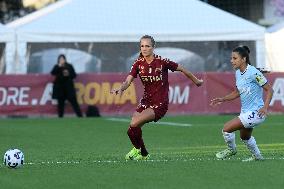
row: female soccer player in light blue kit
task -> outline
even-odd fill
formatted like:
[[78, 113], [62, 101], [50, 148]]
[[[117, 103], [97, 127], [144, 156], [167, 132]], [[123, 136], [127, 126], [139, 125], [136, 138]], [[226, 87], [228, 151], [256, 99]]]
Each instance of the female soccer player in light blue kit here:
[[[227, 144], [228, 148], [222, 151], [217, 153], [216, 156], [219, 159], [225, 159], [237, 153], [235, 139], [235, 131], [240, 129], [240, 137], [249, 150], [252, 154], [252, 157], [251, 157], [242, 161], [264, 160], [257, 145], [255, 139], [252, 135], [253, 128], [262, 123], [265, 119], [267, 114], [267, 110], [273, 94], [273, 90], [267, 80], [260, 71], [250, 64], [249, 57], [250, 50], [247, 46], [243, 46], [235, 48], [232, 52], [231, 58], [231, 62], [233, 67], [236, 71], [236, 86], [235, 90], [231, 93], [223, 97], [216, 98], [211, 100], [211, 105], [213, 106], [218, 105], [226, 101], [230, 101], [240, 97], [241, 101], [241, 112], [239, 116], [225, 123], [224, 127], [222, 131], [224, 139]], [[262, 98], [263, 94], [263, 88], [267, 93], [265, 101], [264, 102]]]

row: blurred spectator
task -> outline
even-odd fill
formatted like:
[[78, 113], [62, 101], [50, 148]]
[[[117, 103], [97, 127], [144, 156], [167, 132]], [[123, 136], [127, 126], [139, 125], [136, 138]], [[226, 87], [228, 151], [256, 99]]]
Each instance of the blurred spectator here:
[[57, 108], [58, 106], [58, 117], [63, 117], [64, 113], [65, 101], [68, 100], [71, 104], [75, 112], [78, 117], [82, 117], [82, 114], [76, 98], [76, 91], [74, 85], [73, 79], [77, 78], [76, 77], [76, 73], [72, 65], [72, 64], [67, 63], [65, 55], [62, 54], [58, 56], [58, 60], [56, 65], [53, 68], [51, 72], [52, 75], [56, 77], [53, 83], [53, 88], [52, 97], [53, 99], [57, 99], [58, 103]]

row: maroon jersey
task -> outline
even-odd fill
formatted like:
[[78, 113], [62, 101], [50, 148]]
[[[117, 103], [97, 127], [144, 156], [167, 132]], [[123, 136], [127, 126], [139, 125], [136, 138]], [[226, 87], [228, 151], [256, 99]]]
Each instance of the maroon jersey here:
[[136, 78], [138, 74], [144, 87], [144, 91], [143, 100], [145, 101], [149, 104], [158, 106], [162, 104], [168, 104], [169, 99], [168, 98], [169, 85], [168, 80], [168, 70], [171, 70], [173, 72], [177, 70], [178, 64], [167, 59], [163, 59], [159, 56], [158, 55], [154, 55], [154, 59], [149, 65], [143, 57], [136, 60], [132, 66], [131, 70], [129, 74], [130, 75], [131, 75], [135, 78]]

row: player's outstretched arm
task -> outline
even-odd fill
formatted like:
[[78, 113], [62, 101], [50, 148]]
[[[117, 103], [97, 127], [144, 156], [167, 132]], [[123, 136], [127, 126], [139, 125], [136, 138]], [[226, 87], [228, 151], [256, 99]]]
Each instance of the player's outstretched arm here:
[[120, 94], [129, 87], [131, 83], [134, 79], [135, 78], [131, 75], [128, 75], [126, 79], [119, 88], [115, 89], [113, 89], [111, 90], [111, 94]]
[[239, 97], [240, 95], [238, 90], [236, 88], [234, 91], [227, 95], [223, 97], [220, 97], [212, 99], [210, 105], [213, 106], [219, 105], [226, 101], [230, 101], [235, 99]]
[[203, 84], [203, 80], [201, 79], [196, 78], [196, 76], [182, 66], [180, 65], [179, 64], [176, 70], [179, 71], [181, 71], [186, 77], [192, 80], [195, 84], [195, 85], [199, 87], [200, 86]]

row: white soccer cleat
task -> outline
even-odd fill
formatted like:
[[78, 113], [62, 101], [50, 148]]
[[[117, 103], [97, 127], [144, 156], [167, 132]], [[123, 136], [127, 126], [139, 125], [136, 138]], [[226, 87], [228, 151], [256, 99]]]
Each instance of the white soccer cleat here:
[[236, 154], [238, 152], [235, 150], [230, 149], [226, 149], [222, 151], [221, 151], [216, 154], [216, 157], [219, 159], [225, 159], [232, 156]]

